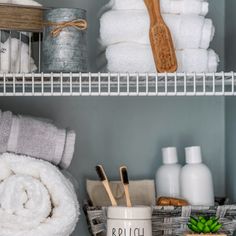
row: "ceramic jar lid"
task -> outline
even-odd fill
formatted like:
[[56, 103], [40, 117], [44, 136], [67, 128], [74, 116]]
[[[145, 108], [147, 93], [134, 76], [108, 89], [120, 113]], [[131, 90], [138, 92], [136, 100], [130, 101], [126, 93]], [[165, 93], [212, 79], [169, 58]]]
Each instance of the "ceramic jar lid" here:
[[152, 211], [151, 207], [139, 206], [137, 207], [130, 207], [132, 208], [124, 207], [109, 207], [108, 209], [107, 216], [108, 214], [108, 219], [116, 219], [139, 220], [151, 220], [152, 216]]

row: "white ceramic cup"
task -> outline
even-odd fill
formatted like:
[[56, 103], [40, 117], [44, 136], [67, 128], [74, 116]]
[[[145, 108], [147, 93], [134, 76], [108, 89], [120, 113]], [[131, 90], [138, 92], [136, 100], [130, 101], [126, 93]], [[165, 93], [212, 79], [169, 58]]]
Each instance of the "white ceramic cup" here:
[[138, 207], [130, 207], [132, 208], [124, 207], [110, 207], [108, 208], [107, 217], [108, 217], [107, 224], [107, 236], [152, 236], [152, 211], [151, 207], [147, 207], [142, 206]]

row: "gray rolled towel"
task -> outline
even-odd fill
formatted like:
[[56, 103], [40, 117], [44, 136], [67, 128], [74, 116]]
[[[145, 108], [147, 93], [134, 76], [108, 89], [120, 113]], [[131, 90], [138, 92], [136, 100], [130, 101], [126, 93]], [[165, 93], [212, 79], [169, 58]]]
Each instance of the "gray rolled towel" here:
[[[70, 141], [70, 134], [68, 137], [66, 130], [59, 129], [53, 124], [41, 119], [23, 116], [13, 116], [10, 138], [9, 137], [8, 147], [7, 151], [23, 155], [25, 155], [48, 161], [56, 165], [60, 165], [63, 162], [63, 168], [69, 167], [71, 161], [73, 156], [74, 150], [74, 145], [73, 141]], [[64, 159], [67, 161], [62, 161]]]
[[64, 145], [64, 150], [62, 158], [60, 164], [59, 164], [61, 168], [66, 169], [70, 166], [73, 156], [75, 144], [76, 135], [74, 131], [70, 130], [68, 131], [67, 132], [65, 146]]
[[2, 112], [0, 109], [0, 153], [3, 153], [7, 151], [7, 147], [10, 134], [12, 122], [12, 113], [8, 111], [6, 112]]

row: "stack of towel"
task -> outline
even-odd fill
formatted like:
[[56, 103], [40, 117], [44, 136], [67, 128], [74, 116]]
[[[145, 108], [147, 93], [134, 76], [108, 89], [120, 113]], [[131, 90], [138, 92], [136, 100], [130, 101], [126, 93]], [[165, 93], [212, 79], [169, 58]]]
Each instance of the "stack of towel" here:
[[29, 156], [47, 161], [48, 161], [63, 168], [68, 168], [72, 160], [74, 151], [75, 140], [76, 136], [74, 131], [62, 129], [58, 129], [51, 121], [18, 115], [17, 117], [10, 112], [0, 112], [0, 154], [2, 153], [9, 152]]
[[[149, 35], [150, 22], [147, 9], [143, 0], [111, 0], [103, 10], [105, 12], [100, 19], [100, 43], [105, 50], [105, 54], [107, 62], [101, 65], [106, 67], [109, 72], [156, 72], [156, 69], [150, 44]], [[216, 53], [212, 50], [208, 49], [214, 35], [215, 29], [211, 19], [206, 19], [205, 16], [208, 12], [208, 7], [209, 3], [203, 0], [161, 0], [161, 6], [164, 19], [171, 31], [175, 47], [178, 61], [178, 72], [216, 72], [219, 60]]]

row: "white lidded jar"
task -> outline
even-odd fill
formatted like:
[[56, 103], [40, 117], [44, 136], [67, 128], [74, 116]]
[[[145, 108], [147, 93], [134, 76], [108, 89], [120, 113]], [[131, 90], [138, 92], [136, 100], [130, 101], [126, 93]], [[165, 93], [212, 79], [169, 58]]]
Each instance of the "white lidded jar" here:
[[181, 167], [178, 163], [177, 151], [175, 147], [169, 147], [167, 148], [163, 148], [162, 151], [163, 161], [163, 165], [157, 170], [156, 177], [156, 185], [157, 197], [172, 197], [179, 198], [180, 196], [180, 179]]
[[191, 205], [204, 206], [214, 206], [214, 193], [212, 175], [210, 169], [206, 165], [202, 163], [202, 156], [200, 147], [196, 146], [197, 147], [189, 147], [185, 149], [186, 159], [186, 165], [182, 168], [181, 177], [181, 193], [182, 197], [188, 201]]
[[141, 207], [109, 207], [107, 213], [107, 236], [152, 236], [152, 209], [149, 207], [145, 207], [139, 206]]

